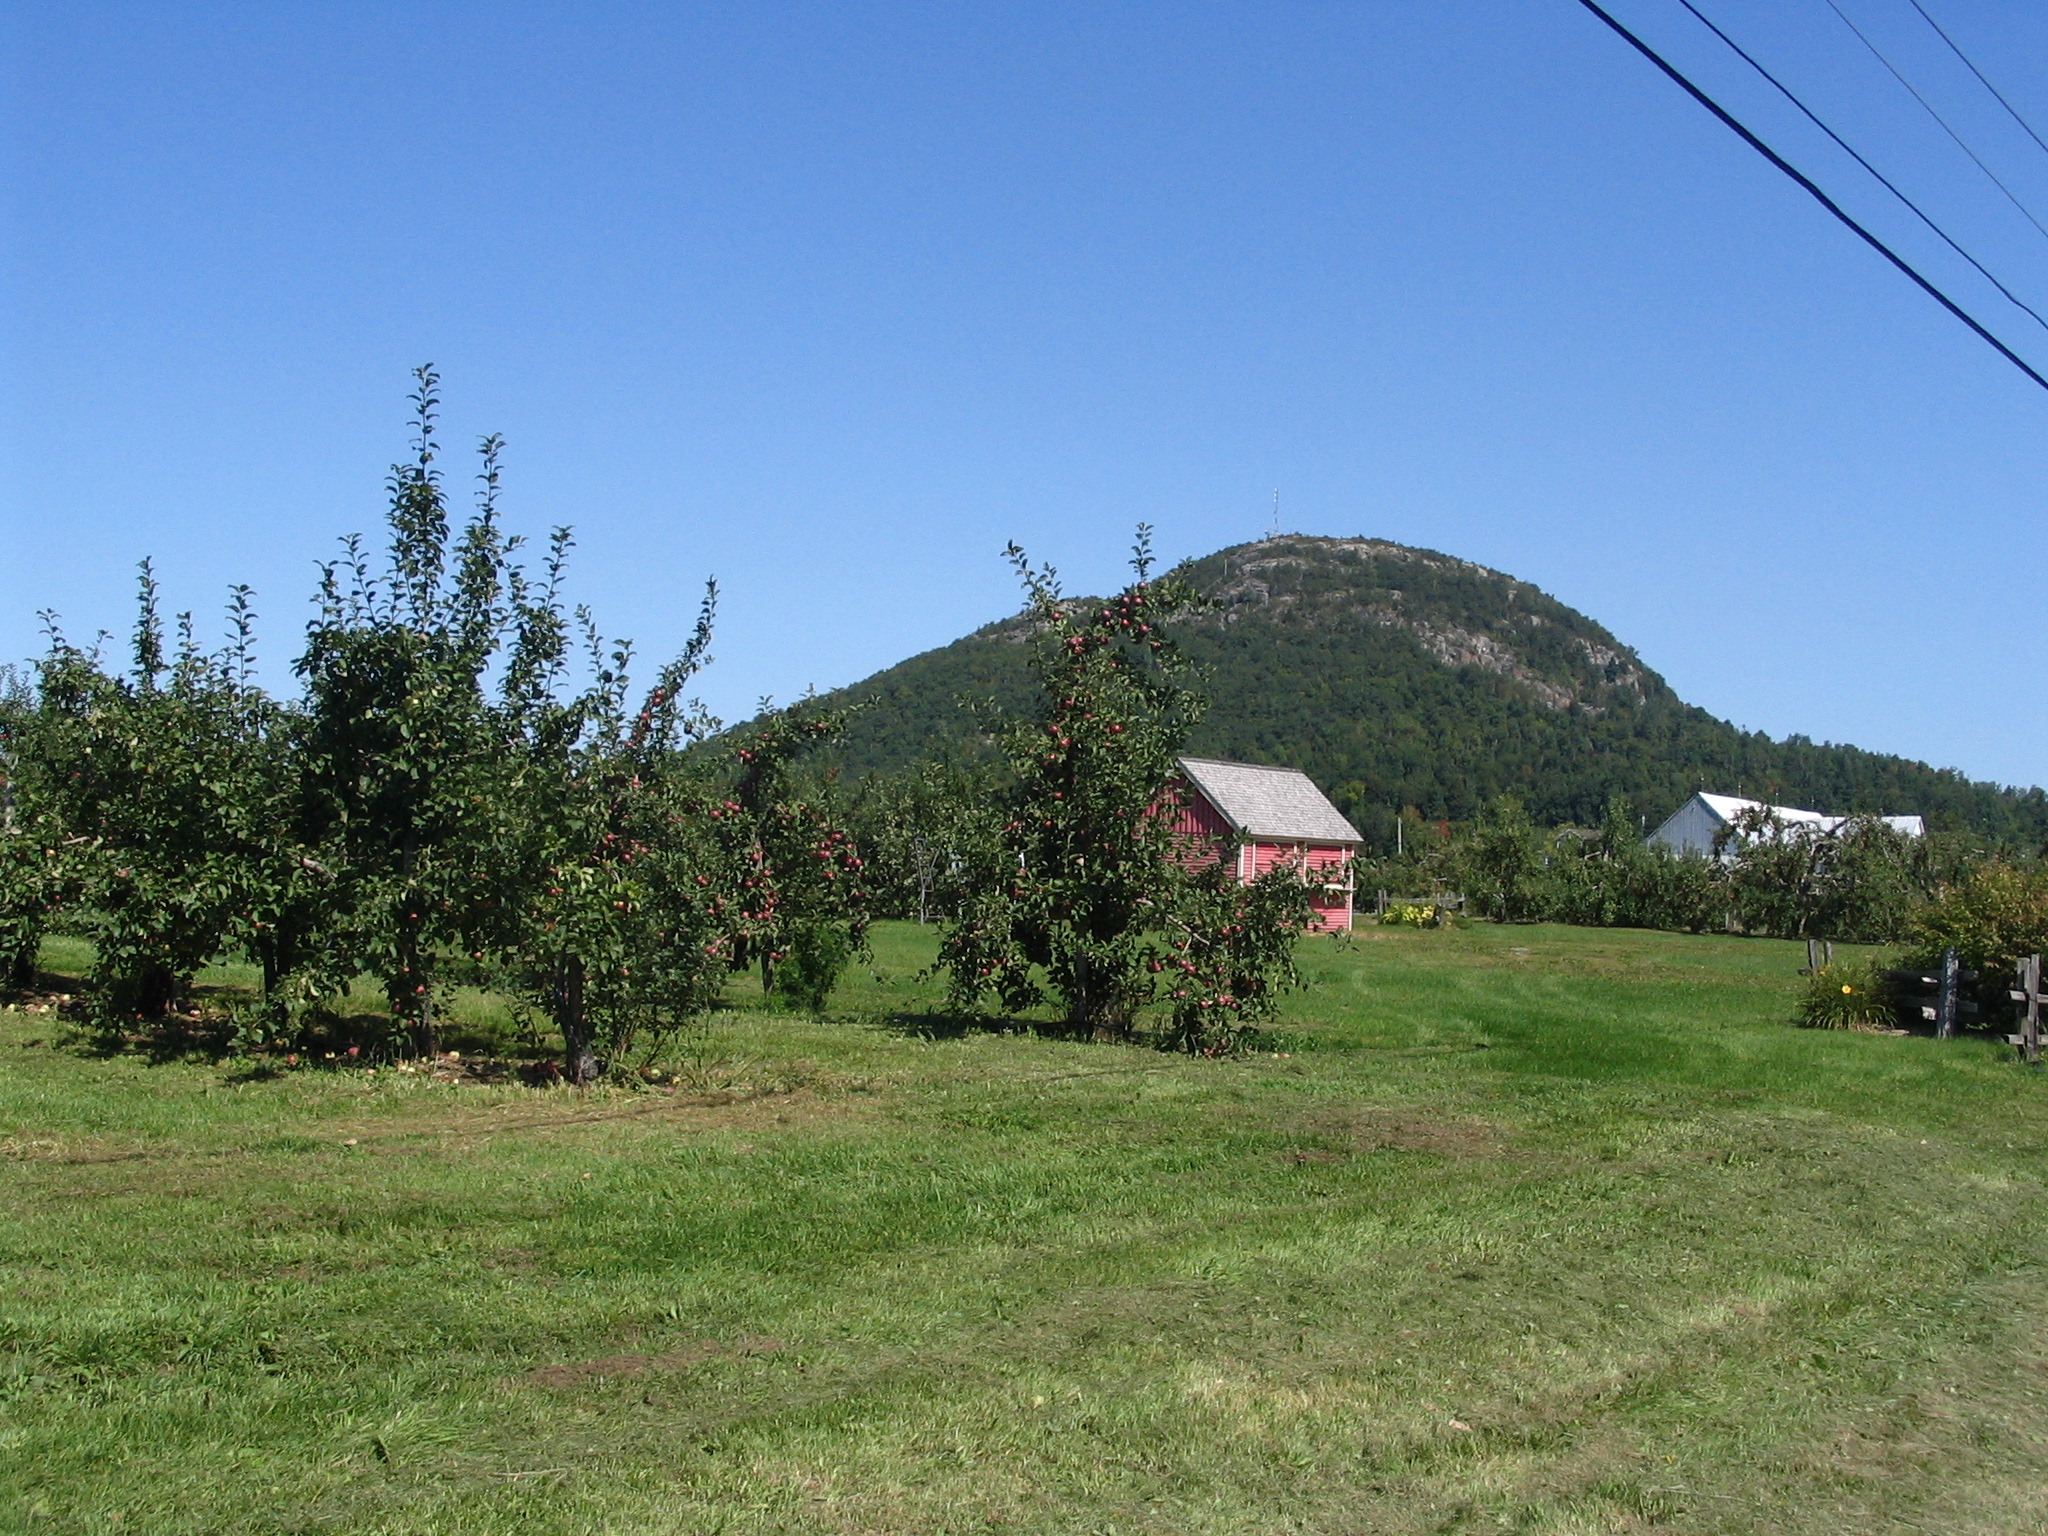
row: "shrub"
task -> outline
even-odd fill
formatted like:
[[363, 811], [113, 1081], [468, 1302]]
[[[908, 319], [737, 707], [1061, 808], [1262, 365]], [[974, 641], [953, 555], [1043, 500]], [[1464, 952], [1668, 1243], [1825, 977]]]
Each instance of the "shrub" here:
[[1868, 1031], [1892, 1027], [1895, 1015], [1892, 993], [1874, 964], [1847, 963], [1818, 969], [1807, 980], [1797, 1006], [1798, 1024], [1806, 1028]]
[[816, 921], [797, 928], [790, 937], [786, 953], [773, 972], [774, 993], [789, 1004], [815, 1014], [823, 1011], [830, 994], [853, 955], [853, 941], [844, 927]]
[[1910, 925], [1911, 963], [1930, 967], [1939, 965], [1944, 950], [1955, 949], [1964, 965], [1979, 972], [1980, 986], [1995, 987], [2027, 954], [2048, 953], [2048, 872], [1995, 863], [1981, 866], [1957, 884], [1944, 887], [1933, 902], [1916, 914]]
[[1382, 924], [1420, 928], [1440, 925], [1441, 909], [1434, 903], [1393, 903], [1381, 918]]

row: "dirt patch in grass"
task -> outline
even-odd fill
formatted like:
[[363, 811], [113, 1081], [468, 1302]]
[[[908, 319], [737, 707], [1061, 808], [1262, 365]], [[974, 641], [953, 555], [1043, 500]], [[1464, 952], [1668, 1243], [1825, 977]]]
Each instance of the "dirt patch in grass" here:
[[683, 1371], [722, 1356], [748, 1357], [776, 1353], [787, 1346], [780, 1340], [765, 1336], [747, 1336], [728, 1344], [706, 1339], [682, 1345], [658, 1355], [623, 1353], [580, 1362], [539, 1367], [522, 1378], [527, 1383], [555, 1390], [572, 1390], [598, 1381], [635, 1378], [658, 1372]]
[[1500, 1156], [1507, 1150], [1496, 1127], [1479, 1120], [1434, 1116], [1423, 1110], [1386, 1107], [1320, 1111], [1302, 1122], [1305, 1144], [1282, 1151], [1281, 1159], [1295, 1165], [1340, 1162], [1353, 1156], [1378, 1151], [1423, 1152], [1461, 1159]]

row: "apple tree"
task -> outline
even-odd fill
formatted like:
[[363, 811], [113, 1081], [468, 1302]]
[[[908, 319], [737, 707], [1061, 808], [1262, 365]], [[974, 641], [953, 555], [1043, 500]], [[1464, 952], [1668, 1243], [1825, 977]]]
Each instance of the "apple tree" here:
[[990, 995], [1015, 1012], [1056, 997], [1068, 1030], [1104, 1040], [1132, 1035], [1141, 1009], [1159, 999], [1171, 1004], [1174, 1044], [1197, 1051], [1233, 1044], [1295, 978], [1291, 946], [1309, 911], [1306, 888], [1284, 869], [1248, 889], [1230, 880], [1228, 849], [1191, 845], [1160, 810], [1177, 773], [1176, 756], [1205, 708], [1192, 668], [1171, 640], [1168, 625], [1199, 602], [1194, 590], [1176, 578], [1152, 578], [1148, 528], [1140, 527], [1131, 585], [1105, 602], [1069, 602], [1050, 568], [1034, 569], [1014, 543], [1006, 552], [1023, 585], [1040, 643], [1033, 662], [1041, 702], [1034, 716], [1011, 722], [1002, 735], [1015, 783], [1003, 801], [999, 835], [942, 938], [939, 965], [949, 975], [954, 1006], [971, 1008]]

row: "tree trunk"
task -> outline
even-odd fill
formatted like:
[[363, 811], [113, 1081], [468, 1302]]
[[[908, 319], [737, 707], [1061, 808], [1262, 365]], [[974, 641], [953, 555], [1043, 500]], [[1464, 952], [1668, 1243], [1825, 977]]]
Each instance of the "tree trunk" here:
[[39, 972], [39, 936], [33, 931], [26, 936], [13, 954], [4, 956], [4, 975], [0, 975], [0, 984], [18, 990], [30, 989], [35, 985]]
[[132, 978], [132, 1011], [142, 1019], [162, 1020], [171, 1012], [179, 997], [179, 979], [168, 966], [148, 965]]
[[1115, 984], [1115, 977], [1108, 986], [1097, 986], [1096, 970], [1084, 949], [1076, 956], [1072, 991], [1068, 1001], [1068, 1026], [1071, 1033], [1106, 1043], [1124, 1040], [1130, 1036], [1133, 1012], [1128, 1000]]
[[594, 1054], [586, 1005], [586, 970], [581, 960], [571, 956], [562, 962], [555, 991], [555, 1018], [564, 1042], [563, 1073], [571, 1083], [584, 1087], [598, 1076], [599, 1064]]
[[399, 926], [399, 955], [402, 979], [399, 1003], [393, 1010], [406, 1020], [415, 1055], [422, 1057], [438, 1054], [438, 1038], [433, 1016], [433, 1002], [421, 943], [428, 896], [412, 885], [418, 862], [418, 832], [416, 824], [407, 825], [400, 864], [405, 904], [415, 910], [403, 913]]
[[438, 1053], [438, 1036], [434, 1018], [432, 994], [427, 982], [419, 936], [420, 924], [414, 919], [401, 925], [399, 943], [400, 978], [394, 999], [394, 1012], [405, 1021], [415, 1055], [423, 1057]]

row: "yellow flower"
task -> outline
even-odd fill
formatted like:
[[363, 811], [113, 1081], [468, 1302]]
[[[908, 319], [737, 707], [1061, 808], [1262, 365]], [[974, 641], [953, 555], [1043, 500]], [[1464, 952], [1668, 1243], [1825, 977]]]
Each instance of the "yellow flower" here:
[[1844, 984], [1841, 989], [1842, 993], [1845, 995], [1851, 995], [1853, 991], [1852, 985]]

